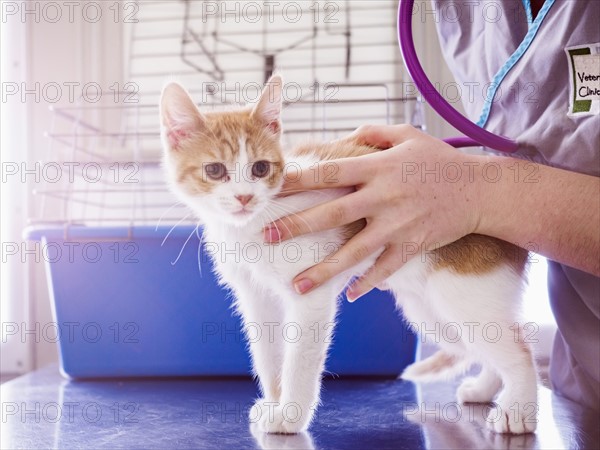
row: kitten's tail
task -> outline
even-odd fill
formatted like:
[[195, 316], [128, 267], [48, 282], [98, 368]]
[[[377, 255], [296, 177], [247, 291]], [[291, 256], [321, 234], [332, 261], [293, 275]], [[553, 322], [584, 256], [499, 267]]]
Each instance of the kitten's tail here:
[[440, 350], [431, 356], [421, 361], [416, 362], [408, 366], [401, 375], [402, 379], [421, 382], [427, 382], [436, 381], [442, 379], [447, 379], [451, 377], [465, 372], [470, 365], [466, 359], [460, 356], [450, 354]]

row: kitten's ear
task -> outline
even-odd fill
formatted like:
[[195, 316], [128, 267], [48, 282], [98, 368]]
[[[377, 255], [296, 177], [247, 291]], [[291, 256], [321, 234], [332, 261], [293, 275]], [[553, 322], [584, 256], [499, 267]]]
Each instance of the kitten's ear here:
[[273, 75], [266, 83], [259, 100], [252, 111], [252, 116], [259, 120], [262, 124], [272, 132], [276, 134], [281, 130], [281, 123], [280, 121], [282, 105], [282, 89], [283, 85], [282, 78], [278, 75]]
[[171, 150], [175, 150], [180, 147], [181, 143], [191, 136], [194, 133], [202, 130], [205, 126], [205, 120], [188, 93], [180, 84], [173, 82], [166, 85], [163, 89], [160, 104], [161, 123], [163, 127], [162, 132], [168, 143]]

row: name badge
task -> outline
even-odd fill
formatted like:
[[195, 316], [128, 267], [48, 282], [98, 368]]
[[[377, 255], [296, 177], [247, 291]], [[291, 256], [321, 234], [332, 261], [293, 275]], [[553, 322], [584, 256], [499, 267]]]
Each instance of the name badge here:
[[576, 117], [588, 115], [598, 115], [600, 112], [600, 43], [581, 46], [568, 47], [564, 50], [567, 54], [569, 69], [570, 88], [568, 116], [572, 117]]

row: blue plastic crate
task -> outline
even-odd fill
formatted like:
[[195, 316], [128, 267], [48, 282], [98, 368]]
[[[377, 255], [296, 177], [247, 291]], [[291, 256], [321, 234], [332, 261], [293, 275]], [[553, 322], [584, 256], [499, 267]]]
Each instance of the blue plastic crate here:
[[[170, 227], [111, 227], [55, 226], [30, 228], [26, 232], [28, 239], [40, 240], [46, 265], [55, 323], [46, 329], [47, 339], [58, 331], [61, 366], [64, 375], [75, 378], [137, 376], [246, 375], [250, 373], [250, 362], [239, 319], [233, 313], [229, 294], [217, 285], [209, 258], [198, 249], [201, 230], [195, 233], [192, 226], [181, 226], [174, 229], [167, 238]], [[414, 361], [416, 340], [401, 319], [389, 294], [375, 290], [353, 305], [343, 300], [326, 368], [329, 372], [341, 375], [382, 376], [397, 376], [405, 366]], [[179, 252], [190, 235], [184, 250]]]

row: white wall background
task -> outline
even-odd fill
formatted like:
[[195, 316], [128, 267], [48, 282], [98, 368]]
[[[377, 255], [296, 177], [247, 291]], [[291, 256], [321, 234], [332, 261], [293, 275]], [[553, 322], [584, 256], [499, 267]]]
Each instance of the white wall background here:
[[[52, 128], [52, 115], [48, 108], [52, 105], [71, 105], [69, 84], [76, 96], [80, 96], [83, 85], [93, 81], [107, 89], [111, 82], [121, 81], [123, 72], [121, 61], [122, 25], [110, 19], [109, 2], [96, 2], [104, 18], [95, 22], [96, 8], [83, 9], [83, 4], [76, 1], [70, 17], [68, 7], [59, 1], [59, 10], [46, 7], [48, 2], [27, 2], [2, 2], [2, 14], [3, 42], [10, 50], [9, 64], [15, 69], [1, 79], [5, 90], [10, 82], [18, 85], [18, 92], [8, 97], [3, 106], [10, 108], [2, 118], [2, 136], [8, 128], [15, 131], [6, 116], [23, 109], [23, 133], [13, 135], [12, 145], [2, 146], [2, 162], [26, 163], [26, 169], [35, 169], [36, 163], [56, 160], [56, 156], [49, 155], [49, 141], [43, 134]], [[42, 328], [53, 321], [45, 272], [39, 254], [27, 254], [24, 250], [36, 247], [22, 238], [22, 231], [31, 216], [36, 218], [38, 203], [31, 193], [37, 188], [43, 187], [45, 183], [37, 183], [35, 174], [22, 177], [21, 173], [9, 179], [17, 185], [15, 189], [8, 183], [3, 185], [4, 191], [10, 190], [11, 197], [23, 190], [29, 195], [23, 196], [18, 210], [6, 211], [3, 201], [2, 214], [11, 214], [11, 233], [7, 235], [3, 229], [2, 242], [15, 242], [21, 250], [18, 254], [7, 258], [5, 266], [13, 270], [9, 284], [5, 278], [1, 285], [11, 287], [6, 295], [3, 288], [2, 307], [2, 324], [16, 324], [19, 333], [3, 339], [1, 367], [3, 373], [27, 371], [57, 360], [57, 345], [43, 338]], [[17, 10], [7, 9], [7, 3], [15, 4]], [[61, 91], [52, 88], [56, 85], [61, 86]]]

